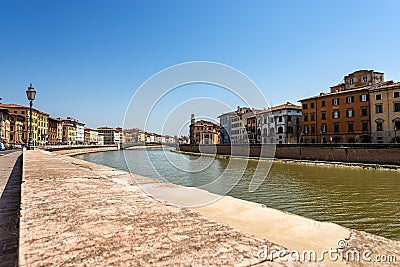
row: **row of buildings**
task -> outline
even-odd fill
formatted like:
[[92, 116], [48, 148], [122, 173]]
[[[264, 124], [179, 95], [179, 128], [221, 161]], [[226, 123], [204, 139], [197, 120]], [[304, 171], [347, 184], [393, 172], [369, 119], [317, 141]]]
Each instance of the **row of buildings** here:
[[385, 81], [383, 73], [370, 70], [359, 70], [344, 77], [344, 82], [331, 87], [330, 92], [326, 93], [323, 92], [318, 95], [300, 100], [302, 107], [302, 123], [303, 127], [302, 132], [302, 142], [309, 143], [398, 143], [400, 139], [397, 135], [397, 131], [400, 130], [400, 82]]
[[343, 82], [330, 88], [330, 92], [299, 100], [300, 106], [288, 102], [284, 104], [261, 110], [239, 106], [236, 110], [219, 115], [219, 123], [201, 120], [196, 121], [192, 113], [190, 128], [190, 144], [238, 144], [259, 143], [268, 144], [285, 143], [290, 144], [299, 143], [400, 143], [400, 137], [397, 132], [400, 128], [400, 82], [385, 81], [383, 73], [370, 70], [359, 70], [344, 77]]
[[192, 113], [190, 128], [190, 144], [237, 144], [276, 143], [299, 143], [301, 134], [301, 107], [288, 102], [287, 103], [261, 110], [238, 106], [236, 110], [219, 115], [219, 123], [216, 123], [202, 120], [196, 121]]
[[[63, 118], [55, 118], [46, 113], [36, 109], [32, 109], [32, 141], [34, 146], [55, 145], [96, 145], [119, 144], [123, 142], [122, 128], [100, 127], [96, 129], [85, 127], [85, 124], [71, 117]], [[29, 107], [16, 104], [0, 104], [0, 141], [7, 146], [18, 146], [28, 144], [30, 129], [30, 111]]]
[[142, 144], [149, 143], [168, 144], [185, 143], [189, 143], [188, 137], [183, 136], [178, 138], [177, 136], [162, 135], [160, 134], [145, 131], [141, 129], [137, 128], [132, 128], [134, 129], [127, 129], [123, 130], [123, 132], [126, 143]]

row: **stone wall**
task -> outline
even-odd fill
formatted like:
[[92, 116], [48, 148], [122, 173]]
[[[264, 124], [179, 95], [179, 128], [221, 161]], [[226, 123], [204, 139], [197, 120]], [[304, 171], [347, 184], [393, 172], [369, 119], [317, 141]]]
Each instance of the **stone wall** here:
[[115, 151], [119, 150], [118, 146], [116, 145], [104, 145], [102, 146], [67, 146], [49, 147], [45, 148], [45, 150], [56, 153], [56, 154], [67, 155], [74, 155], [99, 152], [111, 151]]
[[396, 145], [359, 145], [349, 146], [327, 145], [276, 145], [276, 147], [272, 145], [213, 145], [200, 145], [200, 149], [198, 145], [180, 145], [179, 150], [187, 152], [226, 155], [248, 156], [253, 157], [273, 157], [281, 159], [310, 160], [357, 163], [378, 164], [400, 165], [400, 146]]

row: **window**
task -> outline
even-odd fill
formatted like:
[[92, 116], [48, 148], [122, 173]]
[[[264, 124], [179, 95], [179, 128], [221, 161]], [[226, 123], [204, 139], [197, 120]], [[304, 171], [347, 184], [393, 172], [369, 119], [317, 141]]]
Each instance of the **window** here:
[[367, 83], [368, 79], [367, 76], [363, 76], [363, 78], [362, 78], [364, 83]]
[[394, 92], [394, 98], [396, 98], [400, 97], [400, 92]]
[[288, 126], [287, 129], [287, 133], [292, 134], [293, 132], [293, 127], [292, 126]]
[[383, 105], [381, 104], [376, 104], [376, 113], [382, 113], [383, 111]]
[[315, 113], [310, 113], [310, 119], [311, 121], [315, 121]]
[[368, 99], [368, 95], [367, 94], [364, 94], [360, 95], [360, 101], [362, 102], [366, 102]]
[[332, 100], [332, 105], [339, 105], [340, 103], [340, 102], [339, 98], [335, 98], [333, 99]]
[[363, 132], [367, 132], [368, 130], [368, 121], [363, 121], [362, 124], [362, 130]]
[[336, 119], [340, 118], [340, 111], [335, 111], [333, 113], [332, 111], [332, 116], [335, 120]]
[[311, 134], [315, 134], [315, 125], [311, 125]]
[[322, 133], [326, 133], [327, 131], [327, 125], [326, 124], [322, 124], [321, 127], [321, 131]]
[[351, 109], [346, 111], [346, 115], [349, 119], [350, 118], [354, 116], [354, 111]]
[[376, 121], [377, 132], [378, 131], [383, 131], [383, 121], [379, 120], [380, 121]]
[[321, 105], [323, 108], [324, 106], [325, 108], [326, 104], [325, 100], [322, 100]]
[[304, 110], [308, 109], [308, 105], [307, 104], [303, 104], [303, 110]]
[[278, 121], [281, 122], [283, 121], [282, 115], [281, 117], [280, 115]]
[[321, 118], [322, 120], [326, 120], [326, 112], [322, 112], [321, 114]]
[[398, 103], [394, 103], [394, 112], [400, 112], [400, 102]]
[[308, 114], [306, 112], [304, 115], [304, 121], [308, 121]]
[[354, 103], [354, 96], [347, 96], [346, 99], [346, 103], [350, 104], [348, 103]]
[[10, 131], [13, 132], [14, 130], [14, 125], [10, 125]]
[[349, 81], [350, 85], [354, 84], [354, 81], [352, 77]]
[[353, 133], [354, 131], [354, 123], [352, 122], [348, 122], [348, 131], [349, 133]]
[[380, 94], [376, 94], [378, 95], [375, 95], [376, 100], [382, 100], [382, 95]]
[[308, 134], [308, 126], [304, 126], [304, 133], [307, 134]]
[[281, 133], [283, 133], [283, 127], [278, 127], [278, 131], [279, 135]]
[[337, 133], [339, 132], [339, 123], [334, 123], [334, 132]]
[[314, 108], [314, 102], [313, 102], [311, 103], [310, 104], [310, 108]]
[[395, 128], [396, 132], [398, 130], [400, 130], [400, 120], [395, 120]]
[[287, 116], [287, 121], [290, 122], [292, 121], [292, 116], [290, 115]]
[[365, 108], [361, 108], [361, 112], [362, 110], [361, 114], [362, 112], [362, 116], [367, 116], [368, 114], [368, 109], [364, 107]]

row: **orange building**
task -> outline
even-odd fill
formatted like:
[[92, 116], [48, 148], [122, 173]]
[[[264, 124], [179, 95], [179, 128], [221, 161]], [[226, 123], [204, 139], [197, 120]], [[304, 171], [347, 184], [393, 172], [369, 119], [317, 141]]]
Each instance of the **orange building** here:
[[301, 142], [306, 143], [341, 143], [370, 142], [370, 117], [369, 96], [367, 88], [359, 88], [361, 89], [348, 90], [325, 94], [321, 93], [320, 95], [300, 100], [302, 104], [302, 135]]
[[300, 100], [302, 104], [302, 136], [301, 141], [304, 143], [367, 143], [371, 142], [371, 120], [370, 97], [370, 90], [375, 87], [384, 83], [384, 74], [370, 70], [359, 70], [344, 77], [344, 83], [339, 84], [331, 87], [330, 93], [321, 93], [320, 95]]

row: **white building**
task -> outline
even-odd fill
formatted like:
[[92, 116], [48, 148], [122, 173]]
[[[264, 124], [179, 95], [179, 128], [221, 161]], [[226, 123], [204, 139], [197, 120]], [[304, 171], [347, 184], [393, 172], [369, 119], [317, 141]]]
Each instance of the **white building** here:
[[235, 111], [231, 113], [234, 113], [229, 116], [231, 120], [230, 131], [230, 140], [231, 144], [244, 144], [248, 143], [248, 135], [246, 130], [247, 122], [247, 118], [254, 115], [253, 110], [249, 108], [245, 107], [238, 107], [236, 111]]
[[79, 145], [83, 145], [84, 143], [84, 125], [86, 124], [76, 121], [75, 120], [76, 130], [76, 143]]
[[219, 143], [222, 144], [230, 144], [231, 142], [232, 119], [232, 118], [236, 116], [236, 114], [233, 110], [232, 112], [225, 113], [217, 117], [220, 119], [220, 130]]
[[298, 143], [300, 139], [301, 131], [301, 115], [302, 117], [301, 107], [288, 102], [287, 103], [260, 111], [256, 112], [257, 124], [257, 143]]

